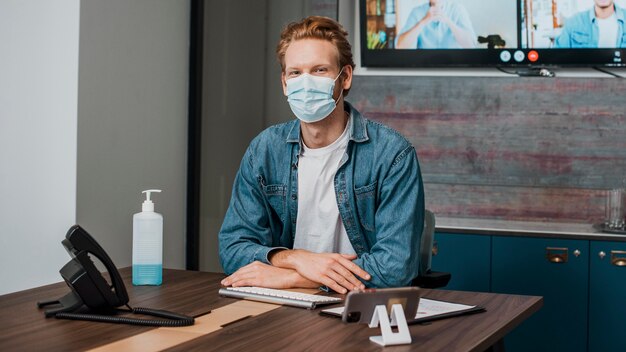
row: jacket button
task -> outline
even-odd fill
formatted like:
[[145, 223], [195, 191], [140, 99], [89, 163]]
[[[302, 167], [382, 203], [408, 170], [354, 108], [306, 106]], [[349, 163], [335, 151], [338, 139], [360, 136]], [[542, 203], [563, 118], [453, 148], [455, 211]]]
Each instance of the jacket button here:
[[297, 200], [297, 195], [295, 194], [294, 193], [291, 197], [292, 200]]

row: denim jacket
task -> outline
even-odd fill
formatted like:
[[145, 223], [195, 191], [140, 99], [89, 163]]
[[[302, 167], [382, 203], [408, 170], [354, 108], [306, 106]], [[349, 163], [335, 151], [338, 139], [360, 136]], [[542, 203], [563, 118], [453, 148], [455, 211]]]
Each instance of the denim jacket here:
[[[340, 215], [351, 243], [358, 257], [353, 261], [371, 275], [371, 280], [362, 282], [369, 287], [395, 287], [408, 285], [418, 272], [419, 250], [423, 226], [424, 204], [423, 184], [416, 154], [412, 145], [397, 132], [381, 124], [365, 119], [349, 104], [345, 102], [345, 108], [353, 119], [348, 146], [334, 179], [336, 197]], [[255, 260], [269, 264], [268, 253], [275, 248], [293, 248], [297, 216], [298, 194], [298, 158], [301, 151], [300, 123], [298, 119], [268, 128], [252, 141], [243, 158], [234, 182], [231, 200], [219, 236], [219, 250], [222, 267], [228, 275]]]
[[[564, 27], [560, 35], [556, 38], [555, 47], [558, 48], [597, 48], [599, 40], [599, 30], [596, 22], [595, 9], [593, 8], [588, 11], [581, 12], [574, 15], [566, 20]], [[624, 30], [624, 24], [626, 15], [626, 11], [615, 4], [615, 13], [618, 23], [618, 28], [616, 48], [621, 48], [626, 47], [626, 33]]]

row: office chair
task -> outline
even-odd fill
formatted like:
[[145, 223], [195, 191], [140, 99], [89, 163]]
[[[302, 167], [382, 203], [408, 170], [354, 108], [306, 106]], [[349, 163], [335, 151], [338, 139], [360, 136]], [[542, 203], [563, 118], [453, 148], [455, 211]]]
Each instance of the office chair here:
[[438, 288], [445, 287], [448, 283], [451, 277], [451, 274], [446, 272], [436, 272], [431, 270], [435, 229], [435, 216], [430, 210], [425, 210], [424, 219], [424, 227], [422, 235], [419, 257], [419, 267], [418, 276], [412, 281], [412, 285], [424, 288]]

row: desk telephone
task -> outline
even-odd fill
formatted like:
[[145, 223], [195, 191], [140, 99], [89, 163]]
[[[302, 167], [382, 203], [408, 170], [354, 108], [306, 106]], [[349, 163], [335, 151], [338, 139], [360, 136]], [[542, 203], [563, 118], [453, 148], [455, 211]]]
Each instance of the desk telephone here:
[[[39, 308], [55, 304], [61, 307], [46, 309], [45, 314], [46, 318], [53, 317], [62, 319], [81, 320], [150, 326], [164, 326], [175, 327], [193, 325], [195, 318], [166, 311], [144, 308], [131, 308], [128, 303], [129, 299], [127, 292], [121, 277], [113, 262], [101, 246], [80, 225], [74, 225], [68, 230], [66, 238], [61, 242], [72, 258], [59, 272], [71, 290], [68, 294], [56, 300], [37, 302]], [[110, 285], [96, 267], [90, 256], [94, 256], [103, 263], [110, 277], [112, 284]], [[166, 319], [144, 319], [115, 316], [120, 312], [148, 315]], [[83, 306], [88, 307], [88, 312], [78, 312], [84, 310]], [[127, 310], [118, 308], [123, 306], [127, 307]]]

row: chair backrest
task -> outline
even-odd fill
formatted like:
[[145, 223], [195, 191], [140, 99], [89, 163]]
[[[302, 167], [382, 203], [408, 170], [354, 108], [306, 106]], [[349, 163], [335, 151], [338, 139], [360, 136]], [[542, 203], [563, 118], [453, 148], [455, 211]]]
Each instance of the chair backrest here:
[[425, 209], [424, 218], [424, 226], [422, 234], [420, 250], [419, 257], [419, 275], [425, 274], [429, 272], [431, 268], [432, 258], [432, 250], [434, 241], [435, 225], [435, 215], [430, 211]]
[[414, 286], [417, 286], [425, 288], [438, 288], [445, 287], [449, 282], [451, 278], [451, 273], [445, 272], [436, 272], [431, 270], [431, 267], [433, 252], [435, 229], [435, 216], [431, 211], [425, 210], [424, 217], [424, 228], [422, 233], [421, 244], [419, 255], [419, 259], [418, 276], [410, 283]]

